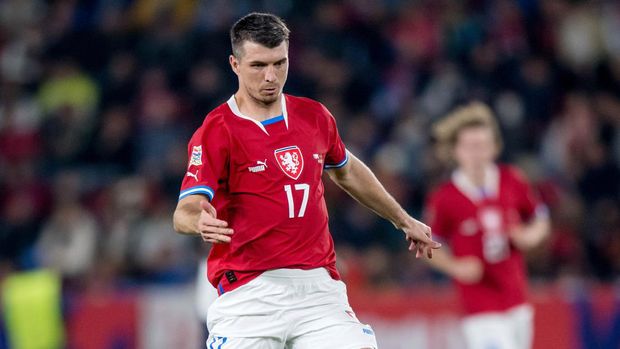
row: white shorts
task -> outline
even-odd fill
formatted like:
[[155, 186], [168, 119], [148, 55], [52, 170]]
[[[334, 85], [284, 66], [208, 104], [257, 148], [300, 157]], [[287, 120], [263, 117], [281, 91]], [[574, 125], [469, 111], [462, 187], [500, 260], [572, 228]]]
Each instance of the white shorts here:
[[525, 304], [514, 307], [504, 312], [478, 314], [465, 317], [463, 320], [463, 331], [469, 349], [482, 349], [486, 348], [501, 349], [530, 349], [532, 344], [533, 328], [533, 308], [529, 305]]
[[369, 326], [359, 322], [348, 303], [345, 283], [333, 280], [324, 268], [310, 270], [282, 269], [267, 271], [247, 284], [220, 296], [210, 307], [208, 313], [208, 326], [210, 335], [207, 341], [207, 349], [344, 349], [377, 348], [374, 332]]
[[217, 290], [212, 286], [208, 280], [207, 275], [207, 267], [206, 258], [203, 258], [200, 263], [198, 269], [198, 274], [196, 284], [196, 304], [197, 314], [200, 320], [201, 320], [206, 324], [208, 310], [211, 304], [217, 299], [218, 295]]

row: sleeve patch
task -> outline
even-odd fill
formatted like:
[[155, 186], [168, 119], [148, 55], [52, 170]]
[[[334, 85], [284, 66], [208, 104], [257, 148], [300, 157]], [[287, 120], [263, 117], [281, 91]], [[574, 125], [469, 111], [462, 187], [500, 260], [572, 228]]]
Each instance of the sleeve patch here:
[[201, 166], [202, 164], [202, 145], [197, 145], [199, 146], [193, 146], [190, 160], [189, 167], [194, 166]]

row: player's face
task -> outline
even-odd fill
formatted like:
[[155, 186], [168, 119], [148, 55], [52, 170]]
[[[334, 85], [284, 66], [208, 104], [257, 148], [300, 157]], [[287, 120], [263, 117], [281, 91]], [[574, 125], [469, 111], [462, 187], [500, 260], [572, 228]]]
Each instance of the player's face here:
[[278, 101], [287, 78], [288, 70], [288, 44], [284, 40], [279, 46], [272, 48], [268, 48], [255, 42], [245, 41], [242, 46], [239, 56], [230, 55], [230, 63], [234, 71], [239, 77], [240, 90], [245, 93], [253, 100], [264, 105], [268, 105]]
[[459, 132], [454, 149], [454, 157], [459, 167], [466, 171], [479, 171], [483, 169], [494, 161], [496, 157], [498, 149], [493, 132], [490, 128], [481, 126], [463, 128]]

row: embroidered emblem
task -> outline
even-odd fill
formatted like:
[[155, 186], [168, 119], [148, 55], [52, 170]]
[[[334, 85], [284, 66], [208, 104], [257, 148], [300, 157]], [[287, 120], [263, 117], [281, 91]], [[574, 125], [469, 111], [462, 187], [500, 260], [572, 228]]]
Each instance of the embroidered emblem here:
[[202, 147], [203, 146], [199, 145], [197, 146], [193, 146], [189, 165], [188, 168], [192, 166], [201, 166], [202, 164]]
[[313, 153], [313, 157], [319, 164], [323, 164], [324, 162], [322, 154], [315, 153], [314, 155]]
[[302, 154], [300, 149], [296, 146], [288, 146], [290, 147], [281, 148], [274, 151], [274, 155], [279, 166], [284, 173], [292, 179], [297, 180], [302, 172], [304, 163]]

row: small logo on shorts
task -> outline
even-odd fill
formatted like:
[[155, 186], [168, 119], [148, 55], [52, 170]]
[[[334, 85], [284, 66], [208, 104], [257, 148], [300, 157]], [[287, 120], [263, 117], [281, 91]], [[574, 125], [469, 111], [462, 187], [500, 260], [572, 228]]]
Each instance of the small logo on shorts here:
[[374, 335], [374, 331], [370, 330], [372, 329], [366, 328], [364, 328], [362, 329], [363, 333], [370, 335]]
[[354, 312], [349, 310], [345, 310], [345, 313], [350, 317], [355, 320], [359, 322], [359, 321], [355, 315], [355, 313]]

